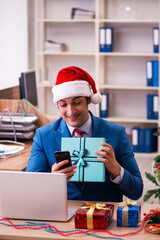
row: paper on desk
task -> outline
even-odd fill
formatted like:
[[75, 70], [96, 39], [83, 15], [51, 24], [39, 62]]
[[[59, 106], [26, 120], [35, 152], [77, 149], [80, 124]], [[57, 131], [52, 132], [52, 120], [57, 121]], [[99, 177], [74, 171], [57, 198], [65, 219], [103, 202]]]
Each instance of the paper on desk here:
[[24, 148], [24, 146], [19, 146], [11, 145], [7, 146], [9, 145], [0, 144], [0, 158], [5, 158], [12, 157], [21, 153]]

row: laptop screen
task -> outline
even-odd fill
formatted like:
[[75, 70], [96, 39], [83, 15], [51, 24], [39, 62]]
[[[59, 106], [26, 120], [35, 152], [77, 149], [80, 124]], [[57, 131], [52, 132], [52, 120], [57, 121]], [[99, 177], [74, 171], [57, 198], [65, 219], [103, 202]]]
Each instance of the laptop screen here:
[[68, 220], [68, 215], [67, 192], [67, 179], [65, 174], [55, 173], [24, 172], [4, 171], [0, 171], [0, 216], [8, 218], [29, 219], [41, 220], [62, 221]]

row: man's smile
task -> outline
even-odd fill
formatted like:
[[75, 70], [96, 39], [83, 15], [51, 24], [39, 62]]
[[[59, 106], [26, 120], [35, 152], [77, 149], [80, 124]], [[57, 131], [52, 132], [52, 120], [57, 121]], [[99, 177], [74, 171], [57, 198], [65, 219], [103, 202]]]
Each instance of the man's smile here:
[[67, 116], [68, 119], [72, 121], [74, 121], [78, 118], [80, 114], [78, 114], [71, 116]]

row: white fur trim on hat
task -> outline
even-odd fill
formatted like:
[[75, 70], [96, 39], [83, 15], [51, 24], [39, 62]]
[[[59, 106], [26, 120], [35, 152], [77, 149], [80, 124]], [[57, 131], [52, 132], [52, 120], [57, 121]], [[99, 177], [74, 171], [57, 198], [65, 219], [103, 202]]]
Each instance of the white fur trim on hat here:
[[52, 88], [53, 98], [53, 102], [55, 103], [59, 101], [60, 100], [71, 97], [82, 96], [90, 97], [92, 94], [89, 84], [87, 81], [80, 81], [76, 80], [74, 81], [66, 82], [56, 85]]
[[92, 94], [90, 98], [92, 103], [95, 104], [96, 104], [100, 103], [102, 99], [102, 95], [99, 93], [94, 93], [96, 94]]

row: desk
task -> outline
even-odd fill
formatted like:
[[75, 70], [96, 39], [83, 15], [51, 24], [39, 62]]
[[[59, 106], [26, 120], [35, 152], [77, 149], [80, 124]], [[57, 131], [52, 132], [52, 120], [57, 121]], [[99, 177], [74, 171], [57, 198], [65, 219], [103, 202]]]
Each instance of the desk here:
[[32, 144], [33, 140], [30, 140], [25, 142], [25, 147], [21, 154], [18, 155], [13, 157], [4, 159], [0, 159], [0, 170], [17, 171], [24, 171], [26, 169], [28, 161], [30, 155], [30, 151], [32, 147]]
[[[29, 230], [23, 229], [19, 230], [4, 225], [0, 225], [0, 239], [10, 239], [15, 240], [13, 239], [24, 240], [30, 240], [32, 239], [37, 240], [44, 239], [42, 240], [56, 239], [60, 239], [87, 240], [94, 240], [99, 239], [99, 238], [91, 236], [84, 234], [73, 235], [68, 237], [64, 237], [58, 234], [49, 233], [42, 229], [40, 230], [33, 230], [27, 229]], [[114, 233], [121, 234], [137, 231], [139, 228], [116, 227], [116, 214], [117, 204], [115, 204], [115, 209], [114, 213], [113, 220], [110, 225], [110, 226], [106, 229]], [[132, 236], [121, 237], [122, 239], [135, 240], [150, 240], [148, 239], [156, 240], [160, 239], [160, 236], [155, 234], [147, 233], [146, 233], [144, 229], [141, 232]], [[67, 222], [64, 223], [60, 222], [47, 222], [56, 227], [60, 230], [74, 230], [74, 217]], [[142, 212], [141, 219], [143, 219], [143, 213], [148, 213], [150, 209], [156, 208], [160, 206], [157, 204], [145, 204], [143, 205], [142, 206]], [[68, 201], [69, 203], [69, 208], [77, 209], [78, 208], [82, 205], [82, 201]], [[25, 221], [19, 220], [13, 220], [11, 221], [15, 224], [24, 224]], [[111, 236], [107, 234], [100, 232], [95, 232], [96, 234], [101, 235], [108, 237]]]

